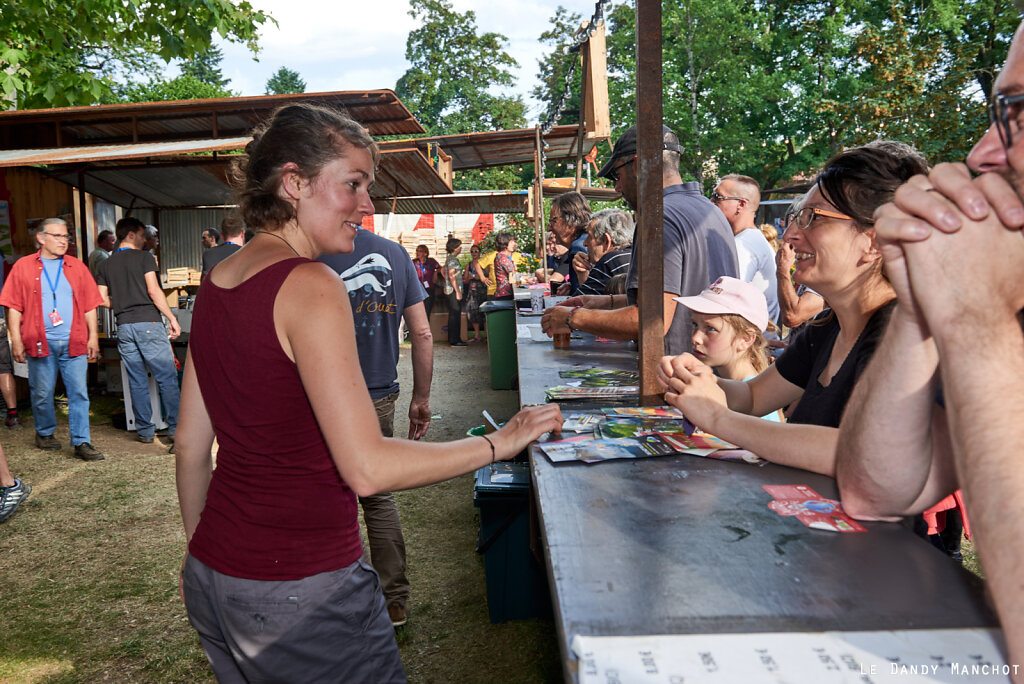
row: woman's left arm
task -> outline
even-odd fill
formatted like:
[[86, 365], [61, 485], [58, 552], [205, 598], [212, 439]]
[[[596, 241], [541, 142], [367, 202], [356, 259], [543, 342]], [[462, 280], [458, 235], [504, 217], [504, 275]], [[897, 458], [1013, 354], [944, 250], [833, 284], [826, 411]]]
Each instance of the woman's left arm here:
[[[692, 423], [703, 430], [751, 451], [769, 461], [830, 476], [835, 475], [835, 457], [838, 434], [837, 428], [803, 424], [778, 423], [758, 417], [787, 405], [801, 396], [802, 390], [784, 379], [772, 366], [748, 382], [718, 380], [711, 368], [688, 355], [663, 360], [661, 379], [668, 388], [665, 395], [667, 403], [680, 409]], [[750, 393], [745, 402], [751, 410], [751, 416], [731, 409], [735, 404], [735, 396], [741, 388]]]

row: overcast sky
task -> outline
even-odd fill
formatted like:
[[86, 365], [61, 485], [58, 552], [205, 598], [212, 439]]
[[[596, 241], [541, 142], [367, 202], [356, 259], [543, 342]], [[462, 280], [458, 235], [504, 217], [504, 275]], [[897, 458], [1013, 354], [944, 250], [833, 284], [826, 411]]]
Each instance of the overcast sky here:
[[[225, 55], [221, 67], [224, 76], [230, 79], [228, 87], [244, 96], [264, 94], [266, 82], [279, 67], [285, 66], [299, 73], [307, 84], [307, 92], [384, 89], [393, 89], [398, 79], [408, 67], [404, 55], [407, 36], [414, 27], [413, 19], [408, 15], [408, 0], [344, 0], [249, 0], [254, 7], [269, 12], [280, 25], [266, 25], [260, 38], [261, 50], [258, 63], [241, 44], [220, 44]], [[537, 38], [546, 30], [559, 4], [587, 19], [593, 15], [595, 0], [517, 0], [502, 3], [477, 0], [453, 0], [453, 7], [460, 12], [475, 10], [478, 32], [499, 32], [509, 39], [507, 50], [519, 63], [515, 93], [522, 94], [528, 106], [528, 120], [534, 124], [543, 108], [527, 94], [537, 83], [538, 61], [546, 51]]]

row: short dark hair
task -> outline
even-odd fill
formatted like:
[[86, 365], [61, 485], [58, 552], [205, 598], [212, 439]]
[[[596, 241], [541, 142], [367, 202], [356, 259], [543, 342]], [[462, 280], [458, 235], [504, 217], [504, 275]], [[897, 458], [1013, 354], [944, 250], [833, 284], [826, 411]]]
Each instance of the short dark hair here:
[[569, 225], [573, 227], [575, 238], [586, 231], [592, 212], [588, 201], [580, 192], [569, 192], [557, 196], [552, 202], [552, 208], [558, 208], [562, 219]]
[[235, 213], [231, 213], [224, 217], [221, 223], [221, 232], [225, 239], [243, 234], [245, 227], [243, 223]]
[[253, 140], [246, 145], [244, 157], [233, 164], [231, 179], [238, 198], [239, 212], [244, 223], [252, 228], [277, 228], [295, 217], [294, 206], [277, 195], [283, 165], [290, 162], [295, 163], [304, 178], [313, 181], [325, 165], [343, 156], [352, 147], [370, 151], [375, 166], [379, 159], [378, 147], [364, 127], [341, 111], [307, 103], [297, 103], [284, 106], [276, 110], [269, 119], [253, 130]]
[[146, 225], [142, 223], [139, 219], [130, 216], [120, 219], [115, 226], [115, 234], [116, 238], [119, 243], [125, 239], [129, 234], [146, 230]]
[[102, 242], [107, 239], [108, 236], [113, 236], [113, 232], [108, 229], [104, 229], [98, 234], [97, 239], [97, 244]]
[[453, 237], [449, 237], [446, 243], [446, 252], [451, 253], [460, 246], [461, 246], [462, 242], [460, 239]]
[[929, 169], [924, 157], [911, 146], [890, 147], [876, 143], [847, 149], [834, 156], [827, 162], [817, 180], [822, 196], [840, 212], [853, 218], [859, 229], [863, 230], [872, 226], [874, 222], [873, 216], [875, 209], [892, 200], [896, 190], [914, 175], [928, 173]]
[[209, 234], [213, 238], [215, 242], [220, 242], [220, 234], [218, 230], [214, 228], [208, 228], [203, 230], [203, 234]]
[[514, 235], [508, 231], [504, 231], [496, 234], [494, 240], [494, 244], [496, 252], [501, 252], [507, 249], [509, 243], [514, 239]]

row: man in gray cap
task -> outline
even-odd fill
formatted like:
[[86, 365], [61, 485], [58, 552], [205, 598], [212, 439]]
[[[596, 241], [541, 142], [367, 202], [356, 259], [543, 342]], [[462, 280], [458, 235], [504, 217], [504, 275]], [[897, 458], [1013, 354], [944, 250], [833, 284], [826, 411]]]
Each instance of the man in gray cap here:
[[[688, 310], [676, 304], [675, 297], [697, 295], [718, 278], [724, 276], [738, 277], [738, 267], [734, 235], [722, 213], [703, 195], [699, 182], [683, 183], [679, 171], [679, 155], [682, 150], [675, 132], [663, 125], [662, 159], [663, 191], [664, 326], [666, 354], [675, 355], [690, 351], [691, 325]], [[541, 328], [550, 335], [579, 330], [614, 339], [626, 340], [635, 339], [639, 336], [639, 316], [636, 304], [639, 285], [638, 259], [634, 236], [633, 254], [627, 279], [627, 295], [588, 295], [571, 298], [545, 311]], [[609, 178], [632, 209], [637, 210], [638, 185], [637, 180], [636, 129], [633, 125], [615, 143], [611, 157], [599, 171], [598, 176]]]

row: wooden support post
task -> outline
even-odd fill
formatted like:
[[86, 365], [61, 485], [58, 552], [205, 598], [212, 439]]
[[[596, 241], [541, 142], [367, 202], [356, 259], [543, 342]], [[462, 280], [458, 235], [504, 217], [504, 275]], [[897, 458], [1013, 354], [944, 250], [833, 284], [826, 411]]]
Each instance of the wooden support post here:
[[607, 83], [607, 66], [605, 24], [603, 18], [598, 23], [583, 49], [585, 69], [583, 73], [583, 92], [587, 94], [585, 99], [580, 99], [587, 123], [587, 140], [607, 140], [610, 135], [610, 125], [609, 102]]
[[79, 170], [78, 177], [78, 193], [79, 215], [80, 224], [79, 227], [79, 246], [80, 244], [79, 258], [88, 263], [88, 225], [86, 201], [86, 192], [84, 189], [85, 173]]
[[538, 229], [535, 233], [536, 243], [536, 254], [541, 264], [541, 268], [546, 272], [546, 226], [543, 196], [543, 181], [544, 177], [542, 139], [540, 125], [536, 125], [536, 145], [534, 154], [535, 166], [535, 178], [536, 186], [535, 193], [537, 224]]
[[[581, 81], [580, 104], [578, 118], [579, 123], [576, 140], [575, 190], [580, 193], [582, 182], [583, 146], [588, 120], [587, 106], [585, 104], [591, 96], [589, 92], [589, 77], [590, 61], [589, 50], [580, 50], [581, 67], [582, 71]], [[583, 31], [590, 22], [584, 22]]]
[[663, 296], [663, 237], [662, 104], [662, 39], [661, 0], [636, 0], [637, 144], [638, 198], [639, 228], [637, 232], [639, 256], [639, 341], [640, 405], [656, 405], [663, 402], [662, 392], [657, 382], [657, 368], [664, 351]]

